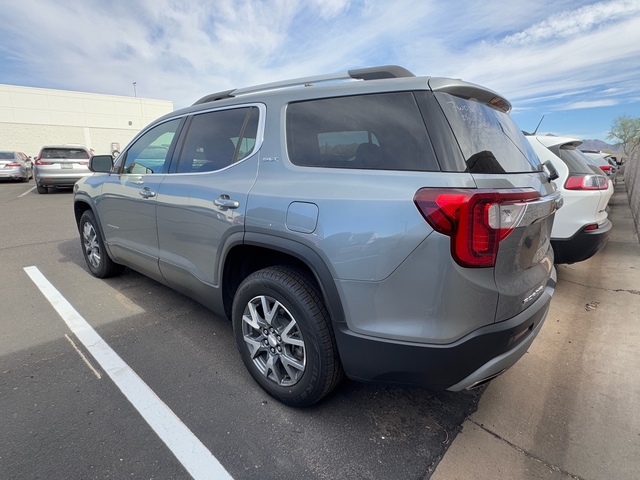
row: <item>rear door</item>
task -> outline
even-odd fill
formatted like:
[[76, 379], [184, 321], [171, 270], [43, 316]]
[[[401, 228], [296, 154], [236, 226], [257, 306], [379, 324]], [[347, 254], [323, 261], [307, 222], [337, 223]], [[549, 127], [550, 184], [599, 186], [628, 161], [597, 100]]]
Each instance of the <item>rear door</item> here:
[[177, 155], [177, 162], [159, 187], [157, 201], [157, 223], [160, 270], [164, 278], [173, 288], [188, 294], [217, 311], [212, 291], [219, 284], [218, 271], [220, 247], [232, 234], [244, 232], [244, 223], [248, 194], [256, 179], [258, 163], [260, 112], [265, 110], [263, 106], [249, 105], [206, 112], [191, 117], [185, 128], [184, 140]]

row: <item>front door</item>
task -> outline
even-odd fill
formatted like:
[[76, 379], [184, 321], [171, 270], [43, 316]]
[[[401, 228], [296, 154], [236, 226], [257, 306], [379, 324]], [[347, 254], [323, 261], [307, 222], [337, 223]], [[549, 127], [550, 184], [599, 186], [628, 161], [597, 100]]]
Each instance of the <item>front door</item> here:
[[152, 128], [137, 139], [117, 160], [115, 170], [104, 183], [101, 200], [96, 204], [104, 230], [105, 239], [116, 262], [124, 264], [153, 278], [161, 280], [158, 264], [158, 242], [156, 220], [157, 201], [161, 185], [167, 175], [174, 143], [182, 119], [174, 119]]

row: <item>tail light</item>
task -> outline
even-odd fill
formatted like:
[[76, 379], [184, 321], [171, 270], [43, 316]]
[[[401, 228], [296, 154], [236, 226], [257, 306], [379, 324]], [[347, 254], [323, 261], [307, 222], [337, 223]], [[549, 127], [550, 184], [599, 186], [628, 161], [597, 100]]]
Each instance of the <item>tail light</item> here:
[[12, 163], [7, 163], [6, 166], [9, 167], [19, 167], [22, 165], [18, 162], [10, 162]]
[[568, 178], [565, 183], [565, 188], [568, 190], [607, 190], [609, 182], [607, 178], [601, 175], [575, 175]]
[[599, 169], [603, 170], [606, 174], [608, 174], [612, 173], [612, 166], [610, 165], [603, 165], [599, 167], [601, 168]]
[[[481, 190], [469, 189], [448, 189], [424, 188], [415, 193], [414, 202], [425, 219], [434, 230], [451, 238], [451, 254], [458, 264], [465, 267], [491, 267], [495, 265], [499, 243], [507, 237], [523, 220], [528, 205], [540, 199], [540, 193], [532, 189]], [[549, 202], [549, 212], [539, 212], [540, 216], [552, 213], [555, 209], [555, 202]]]
[[38, 157], [35, 162], [36, 165], [53, 165], [53, 162], [48, 161], [44, 160], [46, 161], [41, 160], [41, 157]]

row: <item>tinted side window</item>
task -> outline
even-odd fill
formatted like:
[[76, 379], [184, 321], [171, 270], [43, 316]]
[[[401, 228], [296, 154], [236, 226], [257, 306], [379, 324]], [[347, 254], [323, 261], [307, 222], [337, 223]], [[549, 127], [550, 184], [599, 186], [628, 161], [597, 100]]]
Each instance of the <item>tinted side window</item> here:
[[443, 93], [436, 93], [435, 95], [455, 135], [464, 157], [465, 164], [456, 166], [456, 171], [466, 171], [472, 173], [508, 173], [539, 171], [541, 166], [537, 156], [521, 131], [507, 114], [473, 100], [469, 100]]
[[180, 154], [177, 169], [177, 173], [201, 172], [219, 170], [251, 154], [255, 146], [259, 114], [258, 107], [244, 107], [235, 109], [215, 111], [193, 116], [187, 131], [185, 141]]
[[118, 157], [117, 165], [121, 165], [124, 161], [123, 173], [138, 174], [148, 174], [167, 173], [170, 160], [169, 154], [171, 146], [181, 121], [181, 119], [174, 119], [152, 128], [135, 141], [125, 154]]
[[413, 94], [409, 92], [399, 92], [324, 99], [293, 103], [288, 106], [286, 115], [288, 156], [292, 163], [300, 166], [366, 169], [430, 171], [438, 170], [432, 146]]

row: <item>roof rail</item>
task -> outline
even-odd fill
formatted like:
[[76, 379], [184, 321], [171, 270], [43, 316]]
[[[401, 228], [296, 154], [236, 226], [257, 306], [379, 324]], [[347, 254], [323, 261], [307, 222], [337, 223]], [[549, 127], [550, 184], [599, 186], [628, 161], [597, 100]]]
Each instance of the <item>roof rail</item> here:
[[343, 81], [344, 80], [367, 80], [384, 79], [406, 77], [415, 77], [413, 73], [402, 67], [394, 65], [383, 66], [349, 70], [345, 72], [304, 77], [236, 89], [234, 89], [208, 95], [202, 98], [192, 105], [196, 105], [247, 94], [292, 87], [309, 86], [319, 83]]
[[408, 77], [416, 77], [413, 73], [402, 67], [395, 65], [387, 65], [384, 66], [365, 68], [353, 70], [349, 70], [348, 73], [350, 77], [356, 79], [369, 80]]
[[207, 95], [196, 101], [193, 105], [197, 105], [214, 101], [234, 97], [233, 93], [236, 89], [228, 90], [212, 94]]

